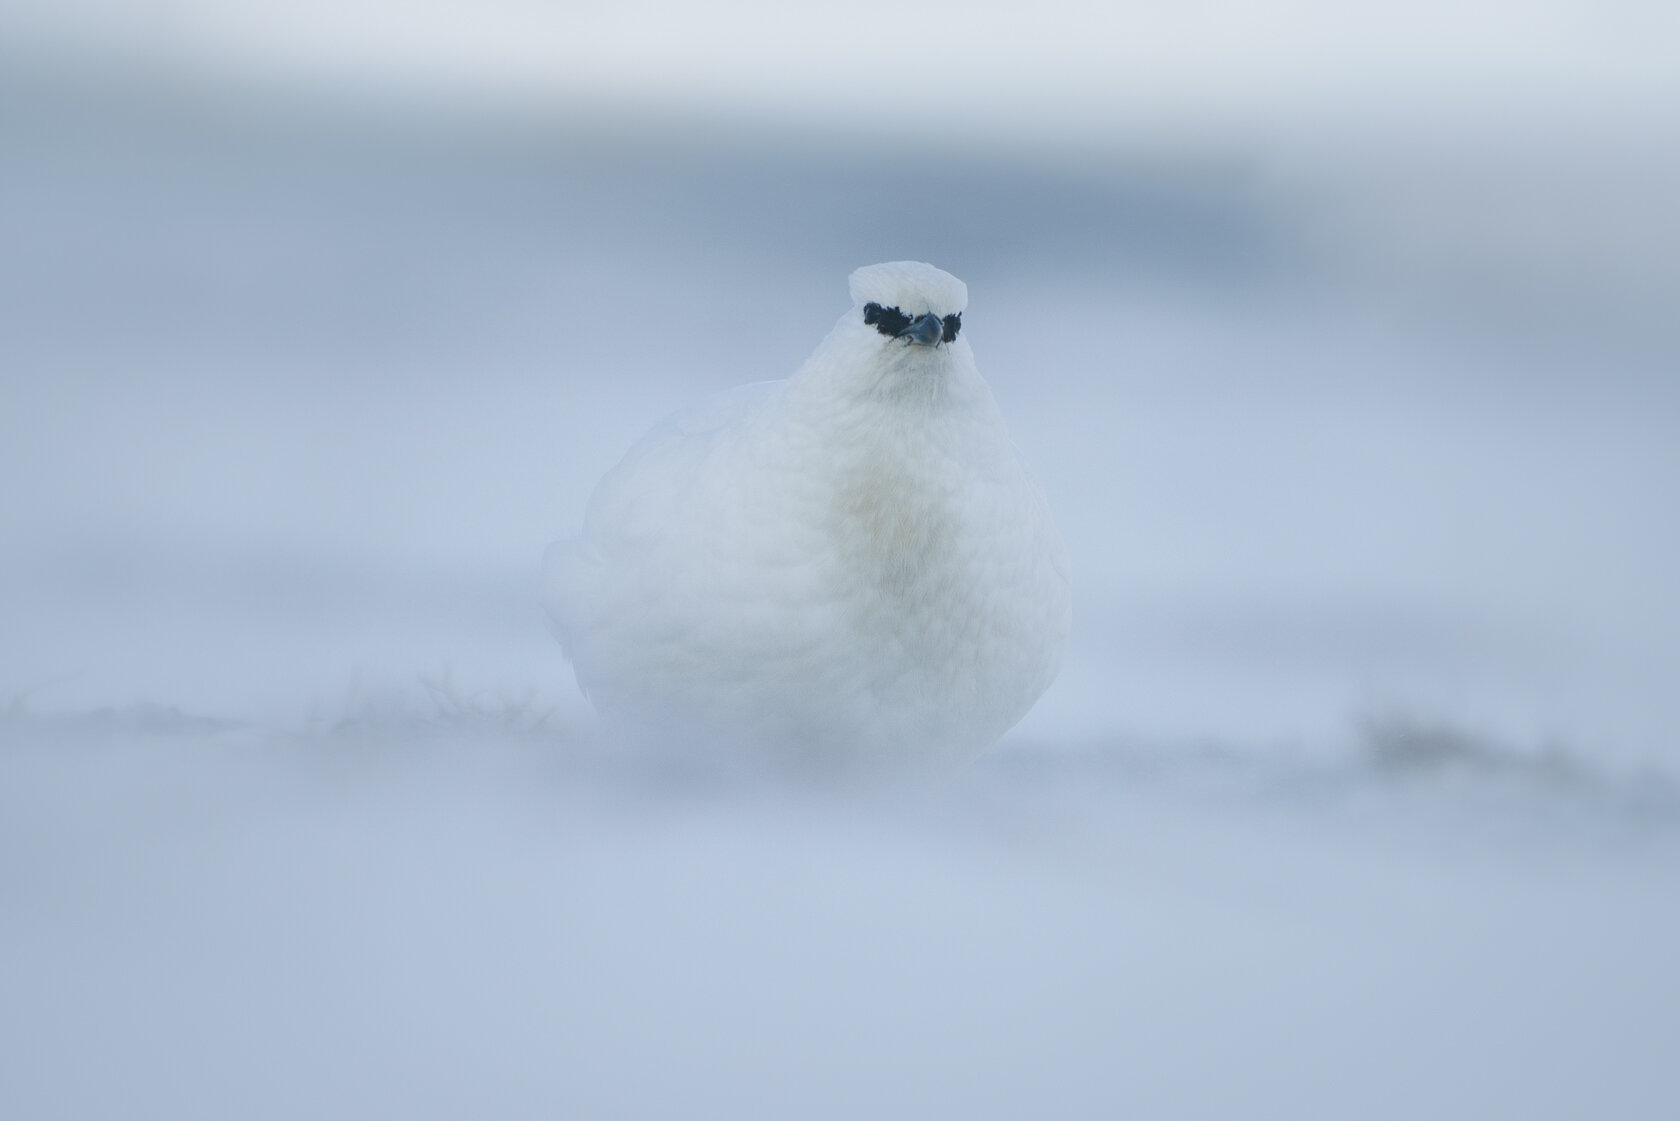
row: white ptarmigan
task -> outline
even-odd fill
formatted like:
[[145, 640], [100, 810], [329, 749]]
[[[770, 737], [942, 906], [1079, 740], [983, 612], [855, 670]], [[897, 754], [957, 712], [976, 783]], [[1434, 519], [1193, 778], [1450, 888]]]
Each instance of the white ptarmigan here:
[[790, 379], [743, 386], [659, 424], [602, 480], [589, 502], [582, 539], [557, 542], [545, 555], [545, 604], [581, 686], [607, 724], [637, 740], [737, 744], [792, 753], [884, 754], [906, 758], [964, 758], [990, 745], [1025, 714], [1057, 674], [1071, 618], [1069, 564], [1044, 498], [1023, 467], [961, 327], [968, 291], [961, 280], [926, 263], [892, 262], [860, 268], [849, 277], [853, 306]]

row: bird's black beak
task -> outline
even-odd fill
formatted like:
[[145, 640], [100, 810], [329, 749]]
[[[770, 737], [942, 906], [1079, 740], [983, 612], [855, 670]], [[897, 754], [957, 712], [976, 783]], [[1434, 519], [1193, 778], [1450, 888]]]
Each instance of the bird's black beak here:
[[921, 346], [933, 346], [938, 344], [943, 337], [944, 325], [939, 317], [930, 312], [917, 317], [894, 337], [907, 340], [911, 344]]

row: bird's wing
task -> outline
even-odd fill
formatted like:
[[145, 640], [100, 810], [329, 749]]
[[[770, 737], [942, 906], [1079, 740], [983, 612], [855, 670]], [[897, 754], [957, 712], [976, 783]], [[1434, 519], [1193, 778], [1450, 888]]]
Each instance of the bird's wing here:
[[676, 522], [677, 516], [688, 503], [693, 485], [718, 439], [739, 428], [744, 418], [762, 405], [784, 382], [767, 380], [730, 389], [662, 421], [641, 438], [600, 482], [590, 501], [585, 520], [585, 540], [610, 555], [635, 547], [637, 542], [662, 535]]
[[694, 484], [717, 441], [740, 426], [744, 418], [762, 406], [786, 382], [766, 381], [735, 387], [665, 419], [643, 436], [602, 480], [589, 501], [582, 538], [555, 542], [544, 556], [544, 603], [562, 644], [570, 654], [581, 627], [587, 627], [591, 603], [598, 599], [598, 580], [610, 569], [634, 564], [637, 556], [680, 524]]

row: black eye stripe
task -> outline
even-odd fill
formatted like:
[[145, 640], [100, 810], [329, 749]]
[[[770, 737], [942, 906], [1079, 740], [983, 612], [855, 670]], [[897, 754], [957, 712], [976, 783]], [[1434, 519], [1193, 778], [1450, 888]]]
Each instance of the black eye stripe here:
[[[912, 323], [912, 319], [897, 307], [885, 308], [871, 301], [864, 306], [863, 322], [868, 325], [874, 325], [881, 334], [888, 337], [896, 337]], [[942, 317], [943, 326], [942, 341], [949, 343], [955, 340], [961, 329], [961, 312]]]
[[872, 302], [865, 305], [864, 312], [864, 323], [876, 326], [878, 332], [885, 336], [893, 337], [899, 334], [912, 322], [898, 307], [886, 308]]

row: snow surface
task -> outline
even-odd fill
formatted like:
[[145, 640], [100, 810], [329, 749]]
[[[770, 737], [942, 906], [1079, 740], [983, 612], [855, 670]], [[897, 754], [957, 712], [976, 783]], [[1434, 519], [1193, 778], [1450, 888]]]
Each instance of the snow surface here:
[[[1138, 150], [1083, 164], [804, 146], [778, 134], [671, 135], [644, 121], [470, 120], [37, 80], [11, 68], [0, 102], [0, 403], [0, 1116], [904, 1116], [1673, 1117], [1680, 1105], [1672, 1058], [1680, 1031], [1680, 816], [1671, 694], [1680, 659], [1675, 260], [1661, 222], [1677, 174], [1642, 142], [1543, 138], [1530, 149], [1232, 150], [1201, 157]], [[1074, 561], [1075, 631], [1061, 679], [999, 751], [952, 778], [807, 787], [642, 769], [604, 753], [535, 600], [542, 546], [576, 529], [590, 486], [651, 420], [737, 381], [786, 376], [843, 308], [848, 268], [903, 256], [942, 262], [971, 285], [964, 331], [1058, 517]]]

